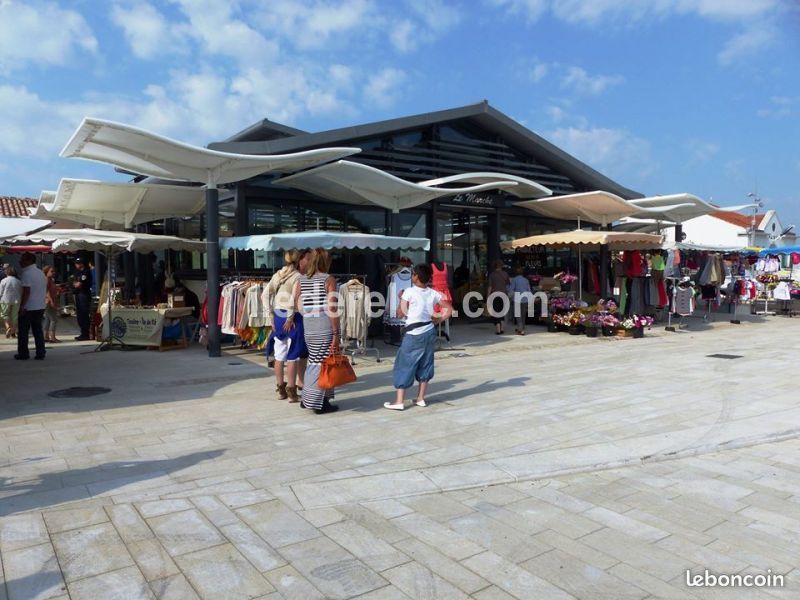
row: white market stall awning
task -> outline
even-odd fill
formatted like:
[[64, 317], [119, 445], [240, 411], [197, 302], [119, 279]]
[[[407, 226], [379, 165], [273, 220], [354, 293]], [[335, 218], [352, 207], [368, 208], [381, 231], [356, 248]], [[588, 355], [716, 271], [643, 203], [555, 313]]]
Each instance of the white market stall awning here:
[[220, 239], [220, 249], [274, 251], [310, 248], [341, 249], [388, 250], [423, 250], [428, 251], [430, 247], [430, 240], [426, 238], [413, 238], [356, 233], [344, 233], [329, 231], [308, 231], [304, 232], [241, 236]]
[[417, 206], [435, 198], [495, 189], [509, 190], [519, 184], [515, 181], [508, 180], [502, 181], [498, 180], [467, 187], [453, 188], [443, 188], [431, 183], [427, 185], [407, 181], [370, 166], [350, 161], [341, 160], [277, 179], [273, 183], [300, 189], [318, 196], [350, 204], [363, 205], [378, 205], [396, 212]]
[[520, 202], [516, 204], [524, 207], [551, 218], [565, 220], [585, 220], [605, 226], [621, 218], [640, 213], [648, 213], [649, 209], [637, 206], [615, 194], [604, 191], [593, 191]]
[[645, 218], [625, 217], [613, 226], [613, 231], [644, 233], [659, 233], [662, 228], [674, 227], [675, 223], [670, 221], [663, 221], [651, 218]]
[[268, 171], [293, 172], [360, 152], [360, 148], [333, 147], [281, 155], [245, 155], [215, 151], [179, 142], [132, 126], [94, 118], [85, 118], [61, 152], [61, 157], [75, 157], [112, 164], [132, 172], [166, 179], [187, 181], [216, 185], [244, 180]]
[[205, 207], [205, 189], [198, 187], [186, 186], [104, 182], [92, 180], [61, 179], [57, 193], [43, 192], [34, 215], [64, 219], [99, 228], [108, 226], [129, 228], [139, 224], [171, 217], [191, 216], [201, 213]]
[[711, 204], [694, 195], [686, 193], [648, 197], [631, 200], [631, 204], [640, 208], [640, 212], [634, 213], [630, 216], [654, 218], [663, 221], [672, 221], [679, 224], [689, 219], [719, 211], [728, 212], [734, 212], [754, 206], [750, 204], [726, 207], [718, 207]]
[[183, 250], [201, 252], [206, 252], [206, 243], [202, 241], [196, 241], [170, 236], [118, 231], [103, 231], [92, 229], [49, 229], [44, 231], [23, 236], [16, 236], [12, 241], [19, 243], [42, 243], [51, 244], [53, 252], [99, 251], [103, 252], [108, 250], [147, 253], [160, 250]]
[[654, 248], [660, 248], [664, 240], [664, 236], [651, 234], [623, 232], [595, 231], [578, 229], [573, 231], [532, 236], [500, 243], [502, 249], [509, 250], [534, 246], [547, 246], [556, 248], [575, 247], [590, 248], [606, 246], [613, 250], [632, 250]]
[[28, 218], [10, 217], [0, 217], [0, 240], [10, 239], [35, 233], [53, 225], [50, 220]]

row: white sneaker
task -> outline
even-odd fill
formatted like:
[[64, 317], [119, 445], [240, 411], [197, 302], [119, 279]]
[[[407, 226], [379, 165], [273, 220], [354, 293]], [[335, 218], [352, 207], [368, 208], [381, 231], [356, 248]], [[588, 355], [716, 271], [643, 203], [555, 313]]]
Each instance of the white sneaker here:
[[383, 405], [385, 409], [401, 411], [404, 410], [404, 404], [397, 405], [389, 402], [385, 402]]

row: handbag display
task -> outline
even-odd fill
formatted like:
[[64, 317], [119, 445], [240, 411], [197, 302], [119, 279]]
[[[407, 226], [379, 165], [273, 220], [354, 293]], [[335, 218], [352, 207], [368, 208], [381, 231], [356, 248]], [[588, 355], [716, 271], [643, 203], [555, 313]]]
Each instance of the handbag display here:
[[331, 389], [355, 382], [357, 378], [348, 358], [342, 354], [331, 354], [322, 361], [318, 385], [320, 389]]

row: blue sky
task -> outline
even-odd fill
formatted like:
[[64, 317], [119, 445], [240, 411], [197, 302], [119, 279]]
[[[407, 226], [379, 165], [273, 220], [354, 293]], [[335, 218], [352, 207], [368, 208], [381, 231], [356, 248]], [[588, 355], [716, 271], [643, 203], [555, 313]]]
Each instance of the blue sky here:
[[70, 1], [0, 0], [0, 195], [38, 196], [42, 189], [55, 189], [61, 176], [122, 180], [110, 167], [56, 156], [84, 115], [134, 124], [199, 146], [222, 139], [263, 117], [312, 131], [459, 106], [487, 99], [492, 105], [624, 185], [648, 194], [688, 192], [720, 204], [738, 204], [756, 190], [768, 208], [778, 209], [785, 224], [800, 223], [800, 2], [793, 0], [257, 0]]

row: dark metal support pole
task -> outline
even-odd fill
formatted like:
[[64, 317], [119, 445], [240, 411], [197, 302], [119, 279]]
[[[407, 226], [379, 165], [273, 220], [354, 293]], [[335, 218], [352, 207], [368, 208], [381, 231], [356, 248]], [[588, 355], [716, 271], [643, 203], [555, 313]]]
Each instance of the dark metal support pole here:
[[682, 224], [676, 224], [674, 229], [675, 235], [675, 242], [679, 243], [682, 241], [683, 235]]
[[610, 296], [609, 283], [609, 268], [610, 254], [608, 245], [602, 245], [600, 249], [600, 263], [599, 274], [601, 282], [601, 298], [605, 299]]
[[438, 241], [439, 235], [438, 231], [437, 208], [437, 202], [434, 198], [431, 202], [430, 218], [428, 230], [428, 236], [430, 240], [429, 262], [434, 262], [440, 260], [438, 248]]
[[206, 217], [207, 269], [208, 349], [208, 357], [221, 357], [221, 333], [218, 320], [220, 268], [219, 227], [218, 201], [219, 195], [216, 185], [209, 183], [206, 192]]

